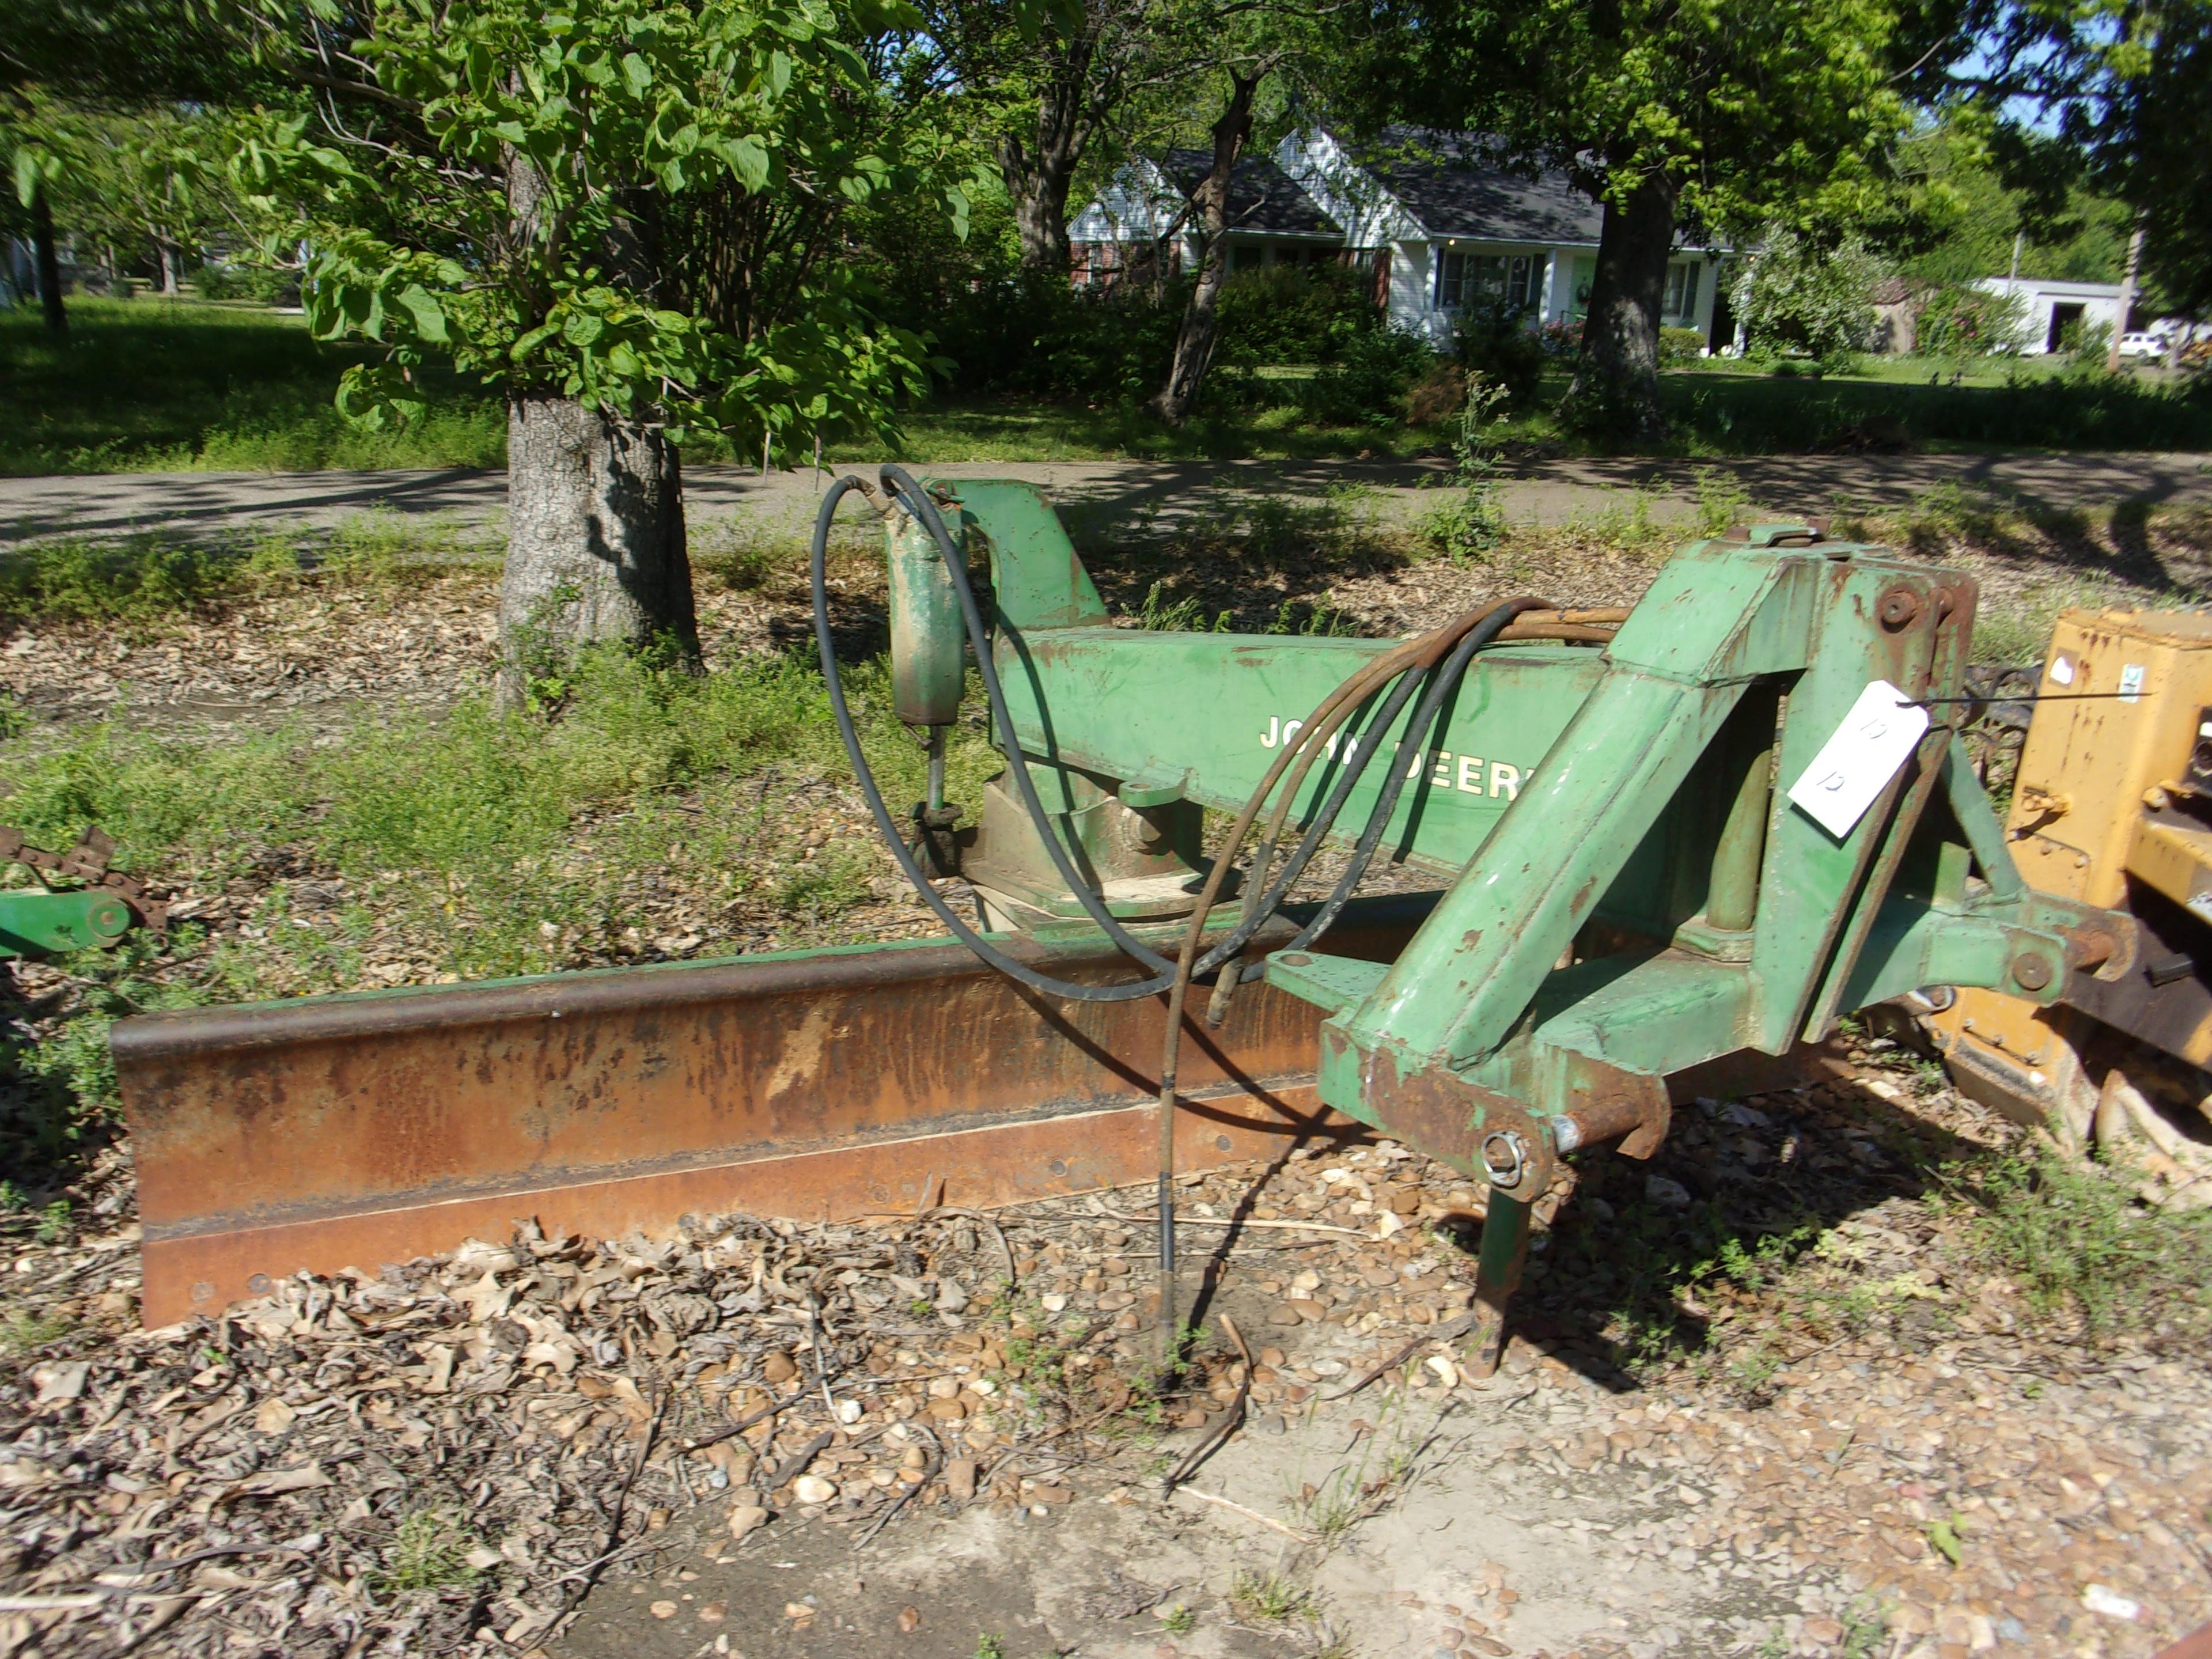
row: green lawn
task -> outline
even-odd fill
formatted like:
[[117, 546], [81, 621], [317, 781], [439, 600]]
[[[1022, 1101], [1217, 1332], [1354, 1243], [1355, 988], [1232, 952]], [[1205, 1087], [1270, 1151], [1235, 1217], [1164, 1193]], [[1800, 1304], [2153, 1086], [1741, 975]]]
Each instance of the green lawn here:
[[301, 318], [251, 307], [184, 302], [72, 300], [67, 343], [55, 343], [44, 332], [34, 307], [0, 312], [0, 379], [11, 416], [0, 430], [0, 474], [182, 470], [294, 470], [501, 465], [504, 458], [505, 425], [496, 405], [450, 379], [433, 384], [434, 411], [412, 431], [370, 433], [345, 422], [331, 404], [337, 381], [346, 367], [371, 355], [362, 348], [326, 346], [310, 338]]
[[[74, 300], [67, 342], [50, 341], [31, 307], [0, 313], [0, 386], [12, 418], [0, 428], [0, 475], [135, 471], [273, 471], [501, 465], [506, 424], [498, 400], [450, 375], [429, 375], [430, 413], [406, 430], [373, 433], [348, 424], [331, 405], [338, 375], [368, 350], [313, 342], [299, 317], [245, 307], [184, 302]], [[2108, 379], [2037, 363], [1973, 364], [1960, 369], [1916, 359], [1867, 359], [1865, 374], [1815, 380], [1717, 362], [1668, 373], [1662, 383], [1678, 453], [1713, 455], [1911, 445], [2135, 449], [2212, 448], [2212, 398], [2144, 374]], [[1252, 388], [1286, 400], [1223, 408], [1174, 430], [1130, 406], [926, 404], [906, 416], [901, 454], [911, 460], [1079, 461], [1129, 457], [1212, 459], [1395, 458], [1443, 451], [1447, 432], [1388, 420], [1365, 425], [1318, 425], [1292, 400], [1296, 376], [1264, 378]], [[1565, 382], [1554, 373], [1509, 434], [1528, 444], [1571, 450], [1547, 415]], [[859, 441], [834, 447], [829, 459], [845, 465], [881, 458], [881, 444]], [[692, 459], [731, 459], [728, 447], [709, 437], [690, 447]]]

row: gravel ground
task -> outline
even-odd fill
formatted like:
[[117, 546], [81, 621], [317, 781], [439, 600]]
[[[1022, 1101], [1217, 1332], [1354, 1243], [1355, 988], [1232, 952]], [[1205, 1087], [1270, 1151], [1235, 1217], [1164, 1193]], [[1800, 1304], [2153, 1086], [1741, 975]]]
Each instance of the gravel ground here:
[[[1206, 1265], [1207, 1338], [1183, 1390], [1152, 1398], [1146, 1223], [1139, 1194], [1099, 1193], [981, 1216], [945, 1213], [829, 1227], [706, 1217], [674, 1241], [511, 1238], [374, 1273], [297, 1281], [224, 1319], [132, 1334], [132, 1233], [17, 1247], [4, 1297], [15, 1351], [0, 1368], [0, 1653], [693, 1653], [850, 1654], [927, 1601], [902, 1651], [969, 1655], [1002, 1613], [1016, 1654], [1451, 1653], [1569, 1655], [2146, 1655], [2212, 1615], [2212, 1389], [2201, 1343], [2158, 1324], [2093, 1340], [2068, 1319], [2032, 1317], [2017, 1285], [1976, 1249], [1972, 1216], [1896, 1149], [2001, 1150], [2018, 1133], [1871, 1053], [1790, 1091], [1694, 1107], [1650, 1169], [1600, 1154], [1553, 1200], [1506, 1367], [1476, 1384], [1431, 1334], [1469, 1303], [1475, 1191], [1394, 1145], [1318, 1146], [1186, 1182], [1186, 1249]], [[1638, 1347], [1599, 1261], [1710, 1248], [1781, 1206], [1814, 1226], [1762, 1274], [1677, 1273], [1669, 1282], [1676, 1340]], [[929, 1593], [926, 1559], [975, 1545], [982, 1528], [1025, 1603]], [[1243, 1428], [1168, 1501], [1160, 1471], [1207, 1432], [1249, 1380]], [[1265, 1571], [1305, 1598], [1279, 1619], [1253, 1612], [1253, 1573]], [[1221, 1315], [1229, 1314], [1255, 1357], [1247, 1377]]]
[[[804, 1229], [747, 1217], [702, 1218], [678, 1241], [493, 1239], [444, 1259], [296, 1285], [225, 1320], [137, 1334], [127, 1150], [110, 1149], [71, 1193], [76, 1224], [0, 1217], [12, 1264], [0, 1297], [0, 1655], [556, 1653], [582, 1658], [897, 1652], [970, 1659], [998, 1632], [1008, 1659], [1053, 1651], [1146, 1659], [1238, 1654], [1848, 1655], [1850, 1659], [1960, 1659], [1983, 1651], [2136, 1659], [2212, 1616], [2212, 1401], [2202, 1335], [2154, 1310], [2116, 1331], [2037, 1309], [1934, 1170], [2017, 1146], [2017, 1133], [1938, 1087], [1895, 1051], [1840, 1053], [1798, 1088], [1690, 1108], [1652, 1167], [1593, 1156], [1547, 1212], [1506, 1370], [1474, 1385], [1431, 1334], [1468, 1304], [1477, 1193], [1394, 1146], [1314, 1147], [1274, 1168], [1224, 1170], [1192, 1187], [1184, 1250], [1212, 1264], [1204, 1349], [1186, 1392], [1149, 1396], [1142, 1195], [1104, 1193], [1018, 1210]], [[0, 654], [0, 678], [39, 715], [64, 723], [104, 714], [253, 728], [296, 718], [327, 738], [359, 708], [437, 708], [482, 684], [490, 640], [489, 581], [465, 568], [357, 593], [313, 582], [142, 637], [90, 628], [18, 632]], [[1657, 567], [1637, 542], [1530, 544], [1516, 568], [1411, 564], [1342, 533], [1319, 550], [1212, 565], [1188, 593], [1261, 626], [1293, 598], [1389, 633], [1529, 586], [1566, 604], [1631, 599]], [[711, 656], [787, 643], [802, 624], [787, 570], [702, 594]], [[1131, 609], [1193, 549], [1188, 541], [1096, 562], [1111, 602]], [[1172, 1500], [1158, 1497], [1161, 1467], [1203, 1436], [1248, 1379], [1247, 1419]], [[2108, 568], [2187, 580], [2194, 544], [2164, 532]], [[923, 913], [891, 891], [846, 920], [857, 938], [923, 930]], [[681, 893], [654, 911], [641, 950], [678, 956], [697, 944]], [[2021, 582], [2075, 568], [2059, 550], [1966, 550]], [[181, 896], [216, 933], [250, 928], [256, 892]], [[879, 592], [857, 565], [841, 603], [856, 635], [877, 625]], [[344, 901], [317, 872], [276, 872], [304, 915]], [[19, 990], [41, 1007], [68, 993], [58, 969], [18, 966]], [[860, 831], [855, 804], [826, 785], [815, 814]], [[1249, 1379], [1217, 1316], [1226, 1311], [1254, 1350]], [[398, 945], [372, 981], [420, 976]]]

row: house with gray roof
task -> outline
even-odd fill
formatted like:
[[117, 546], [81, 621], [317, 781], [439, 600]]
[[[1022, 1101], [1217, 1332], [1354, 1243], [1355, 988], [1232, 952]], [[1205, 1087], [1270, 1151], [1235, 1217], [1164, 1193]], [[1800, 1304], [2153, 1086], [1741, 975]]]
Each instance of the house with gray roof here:
[[[1586, 314], [1603, 210], [1557, 171], [1533, 174], [1504, 167], [1483, 137], [1396, 128], [1357, 147], [1319, 128], [1291, 134], [1269, 157], [1245, 157], [1233, 174], [1227, 236], [1231, 272], [1319, 260], [1354, 265], [1371, 274], [1377, 301], [1396, 325], [1441, 344], [1449, 338], [1455, 313], [1486, 300], [1519, 308], [1533, 325], [1577, 322]], [[1176, 151], [1126, 167], [1071, 225], [1078, 283], [1109, 282], [1174, 248], [1187, 269], [1199, 254], [1188, 222], [1188, 197], [1211, 166], [1207, 152]], [[1661, 321], [1665, 326], [1696, 328], [1715, 350], [1729, 345], [1735, 331], [1722, 289], [1723, 250], [1685, 240], [1669, 263]]]

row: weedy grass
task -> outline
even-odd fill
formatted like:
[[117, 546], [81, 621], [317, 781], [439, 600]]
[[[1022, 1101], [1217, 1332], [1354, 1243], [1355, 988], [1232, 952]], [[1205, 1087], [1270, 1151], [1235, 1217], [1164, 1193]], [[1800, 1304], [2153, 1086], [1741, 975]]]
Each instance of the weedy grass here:
[[2200, 1335], [2212, 1328], [2212, 1212], [2147, 1210], [2137, 1206], [2130, 1182], [2116, 1171], [2073, 1160], [2039, 1146], [2008, 1157], [1957, 1166], [1945, 1172], [1945, 1188], [1972, 1216], [1971, 1242], [1979, 1261], [2017, 1282], [2033, 1309], [2047, 1316], [2075, 1316], [2094, 1334], [2126, 1325]]
[[155, 532], [118, 538], [55, 538], [0, 554], [0, 624], [24, 627], [69, 624], [112, 627], [131, 638], [155, 635], [188, 618], [316, 581], [339, 584], [356, 592], [389, 592], [423, 574], [497, 561], [500, 546], [487, 532], [441, 518], [410, 518], [386, 509], [352, 514], [319, 534], [288, 531], [202, 542]]
[[1314, 1591], [1278, 1571], [1260, 1572], [1240, 1569], [1233, 1577], [1228, 1593], [1229, 1604], [1238, 1617], [1248, 1620], [1280, 1623], [1310, 1615], [1316, 1606]]
[[[823, 784], [848, 773], [818, 671], [797, 658], [757, 657], [702, 677], [659, 669], [627, 654], [605, 651], [583, 659], [557, 720], [502, 714], [480, 697], [441, 717], [386, 711], [319, 736], [301, 726], [223, 740], [149, 732], [118, 721], [0, 744], [0, 775], [12, 820], [41, 844], [63, 845], [94, 823], [117, 839], [118, 867], [189, 880], [202, 893], [237, 883], [259, 892], [249, 926], [213, 943], [186, 922], [165, 942], [137, 934], [114, 951], [82, 953], [65, 965], [85, 983], [82, 1010], [47, 1042], [13, 1047], [4, 1069], [46, 1085], [61, 1109], [41, 1117], [37, 1139], [50, 1151], [114, 1105], [105, 1032], [114, 1017], [143, 1010], [361, 988], [371, 951], [402, 941], [420, 977], [482, 980], [635, 957], [641, 901], [677, 890], [714, 916], [695, 952], [759, 947], [762, 917], [790, 944], [818, 943], [886, 867], [872, 838], [845, 833]], [[923, 787], [924, 754], [890, 713], [886, 667], [857, 664], [847, 675], [866, 750], [890, 799], [915, 799]], [[949, 794], [974, 811], [994, 761], [978, 732], [962, 727], [949, 755]], [[346, 899], [333, 923], [306, 924], [294, 882], [339, 877]]]
[[386, 1594], [436, 1590], [468, 1585], [479, 1575], [467, 1559], [478, 1542], [457, 1516], [446, 1510], [431, 1508], [414, 1510], [400, 1520], [392, 1544], [384, 1552], [386, 1566], [377, 1587]]
[[27, 1353], [65, 1336], [74, 1325], [69, 1316], [58, 1311], [48, 1310], [39, 1313], [17, 1311], [0, 1321], [0, 1353], [12, 1357]]
[[11, 417], [0, 432], [0, 474], [149, 471], [276, 471], [502, 465], [507, 419], [501, 404], [480, 389], [433, 369], [425, 379], [433, 403], [425, 418], [401, 429], [374, 433], [345, 422], [334, 407], [335, 387], [345, 368], [378, 355], [365, 345], [325, 345], [311, 338], [301, 317], [238, 306], [72, 299], [67, 338], [47, 337], [34, 307], [0, 310], [0, 379], [11, 387]]

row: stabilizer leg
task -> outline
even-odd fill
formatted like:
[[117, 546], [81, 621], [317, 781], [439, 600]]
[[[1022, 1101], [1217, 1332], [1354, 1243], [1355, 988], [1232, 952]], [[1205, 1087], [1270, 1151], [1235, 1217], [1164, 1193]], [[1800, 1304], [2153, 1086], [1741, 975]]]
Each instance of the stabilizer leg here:
[[1485, 1317], [1469, 1347], [1468, 1368], [1474, 1377], [1486, 1378], [1495, 1374], [1504, 1349], [1508, 1298], [1520, 1285], [1527, 1254], [1531, 1206], [1492, 1189], [1479, 1248], [1477, 1302]]

